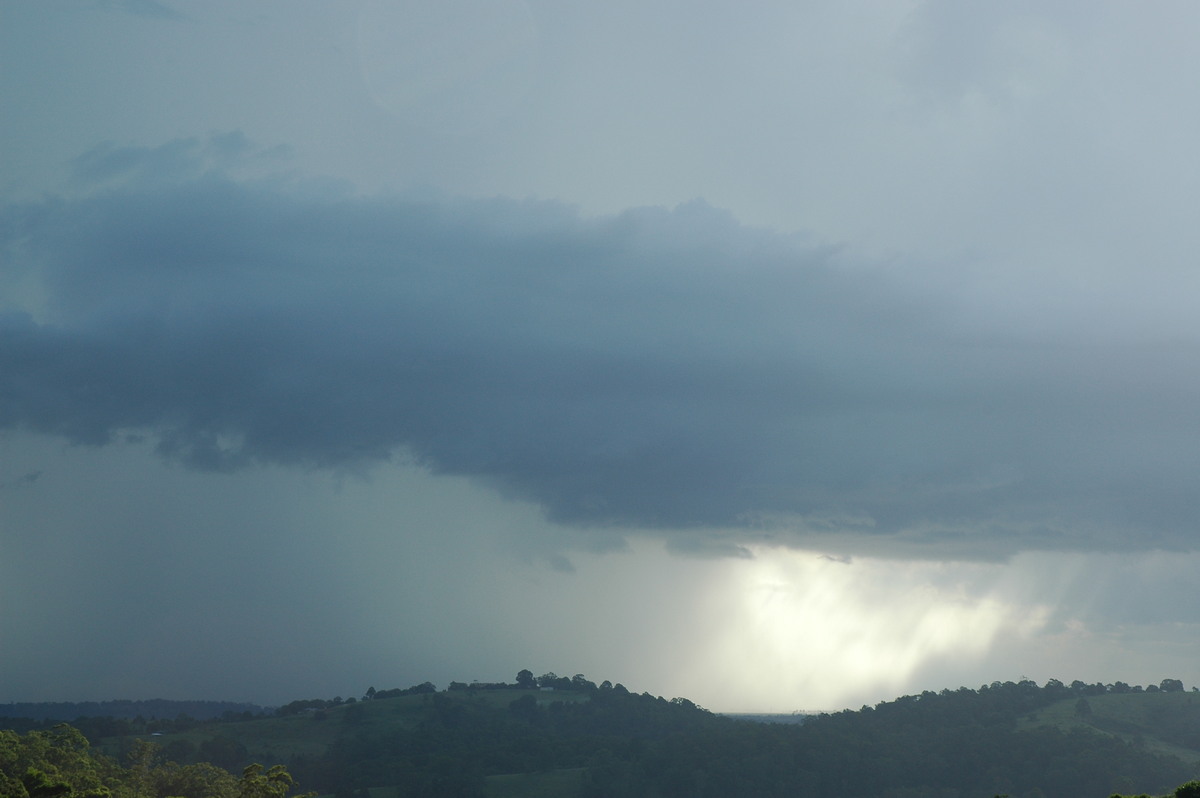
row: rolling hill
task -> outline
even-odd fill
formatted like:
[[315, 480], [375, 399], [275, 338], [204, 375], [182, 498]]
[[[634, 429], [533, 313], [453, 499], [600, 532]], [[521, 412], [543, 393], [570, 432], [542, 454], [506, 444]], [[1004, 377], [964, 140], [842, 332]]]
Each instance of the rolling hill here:
[[1043, 687], [1026, 680], [902, 697], [869, 708], [814, 716], [802, 724], [770, 724], [715, 715], [684, 699], [665, 699], [579, 678], [573, 684], [551, 690], [506, 685], [466, 686], [439, 692], [430, 685], [379, 693], [365, 701], [297, 701], [273, 714], [184, 723], [157, 731], [94, 737], [95, 748], [119, 760], [156, 743], [159, 757], [181, 763], [212, 762], [235, 773], [251, 762], [284, 763], [303, 788], [351, 798], [399, 798], [410, 795], [613, 797], [630, 796], [838, 796], [842, 798], [962, 798], [1007, 795], [1013, 798], [1106, 798], [1113, 794], [1164, 794], [1200, 774], [1200, 695], [1171, 680], [1147, 689], [1052, 681]]

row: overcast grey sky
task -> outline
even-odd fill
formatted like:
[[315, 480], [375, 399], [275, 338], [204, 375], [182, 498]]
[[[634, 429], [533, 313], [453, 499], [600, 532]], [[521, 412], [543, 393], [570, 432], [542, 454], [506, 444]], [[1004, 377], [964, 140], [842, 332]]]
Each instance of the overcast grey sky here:
[[511, 679], [521, 667], [611, 680], [722, 710], [836, 709], [916, 691], [1018, 678], [1199, 682], [1200, 396], [1196, 199], [1200, 10], [1187, 3], [560, 3], [520, 0], [406, 2], [0, 2], [0, 448], [0, 700], [215, 698], [274, 703], [431, 681]]

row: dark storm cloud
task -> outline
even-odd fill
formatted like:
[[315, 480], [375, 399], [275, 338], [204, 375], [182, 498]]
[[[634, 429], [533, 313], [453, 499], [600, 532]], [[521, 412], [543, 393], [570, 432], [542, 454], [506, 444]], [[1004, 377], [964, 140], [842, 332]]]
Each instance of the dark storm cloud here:
[[9, 481], [0, 481], [0, 490], [13, 489], [34, 485], [43, 473], [40, 471], [29, 472]]
[[[132, 180], [85, 197], [6, 207], [0, 217], [6, 269], [30, 296], [0, 317], [0, 428], [26, 428], [93, 445], [131, 434], [152, 434], [162, 455], [201, 469], [228, 470], [262, 462], [353, 469], [401, 456], [439, 473], [465, 475], [541, 505], [560, 523], [670, 528], [678, 549], [734, 550], [742, 537], [855, 535], [935, 552], [990, 556], [1028, 548], [1191, 547], [1200, 510], [1194, 345], [1085, 344], [1087, 330], [1034, 338], [996, 322], [970, 325], [929, 277], [855, 263], [837, 251], [746, 226], [701, 203], [587, 219], [557, 203], [363, 197], [289, 181], [239, 181], [190, 168], [175, 182]], [[105, 149], [80, 159], [77, 170], [92, 180], [135, 175], [172, 152]], [[232, 140], [177, 145], [182, 161], [200, 149], [242, 146]], [[694, 540], [677, 531], [704, 527]]]

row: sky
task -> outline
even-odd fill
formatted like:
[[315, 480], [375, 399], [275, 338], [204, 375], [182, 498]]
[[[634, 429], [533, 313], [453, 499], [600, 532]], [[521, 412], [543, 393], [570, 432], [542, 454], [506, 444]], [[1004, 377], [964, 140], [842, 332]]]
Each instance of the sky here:
[[281, 703], [431, 682], [513, 681], [518, 670], [585, 676], [731, 713], [853, 708], [905, 694], [1008, 680], [1200, 681], [1200, 342], [1197, 202], [1200, 7], [1187, 3], [899, 1], [714, 3], [518, 0], [375, 1], [0, 0], [0, 702], [167, 698]]

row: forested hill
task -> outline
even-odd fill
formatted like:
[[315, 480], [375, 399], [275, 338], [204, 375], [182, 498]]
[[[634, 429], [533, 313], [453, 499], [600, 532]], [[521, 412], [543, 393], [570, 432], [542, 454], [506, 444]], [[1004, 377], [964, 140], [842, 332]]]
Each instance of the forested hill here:
[[[1050, 681], [1044, 687], [1027, 680], [907, 696], [864, 709], [816, 716], [799, 725], [762, 724], [715, 715], [687, 701], [634, 693], [606, 682], [598, 686], [581, 677], [553, 682], [554, 690], [533, 684], [463, 685], [439, 692], [430, 683], [403, 690], [369, 691], [363, 700], [296, 701], [269, 717], [181, 726], [153, 737], [161, 760], [171, 759], [186, 766], [209, 761], [236, 773], [250, 762], [284, 763], [303, 788], [353, 798], [412, 795], [613, 797], [628, 796], [819, 796], [823, 798], [914, 798], [919, 797], [1106, 798], [1114, 794], [1165, 794], [1200, 774], [1200, 696], [1173, 679], [1149, 688]], [[145, 754], [146, 735], [92, 740], [98, 748], [119, 759]]]

